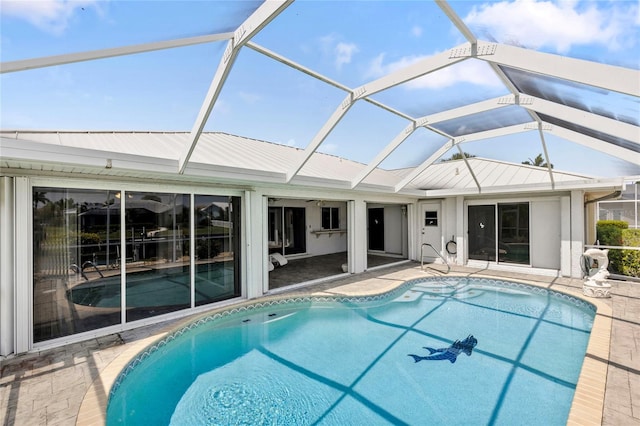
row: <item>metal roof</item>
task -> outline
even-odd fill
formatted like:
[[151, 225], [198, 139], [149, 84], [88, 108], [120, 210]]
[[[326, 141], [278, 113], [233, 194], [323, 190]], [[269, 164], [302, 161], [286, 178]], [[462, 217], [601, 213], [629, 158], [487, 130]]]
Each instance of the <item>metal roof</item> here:
[[[293, 4], [293, 0], [244, 3], [224, 24], [203, 35], [1, 62], [0, 73], [9, 74], [200, 45], [226, 43], [208, 89], [188, 132], [33, 132], [4, 130], [2, 134], [2, 167], [24, 167], [30, 155], [35, 164], [67, 161], [73, 165], [73, 155], [91, 167], [83, 169], [77, 164], [75, 170], [102, 167], [100, 158], [112, 160], [110, 171], [101, 173], [141, 172], [205, 179], [205, 176], [280, 184], [324, 184], [347, 189], [379, 189], [399, 193], [438, 194], [444, 190], [485, 192], [490, 188], [525, 187], [555, 188], [560, 183], [590, 179], [582, 174], [561, 173], [552, 169], [548, 138], [560, 139], [599, 152], [624, 164], [619, 176], [640, 174], [640, 72], [636, 69], [574, 58], [498, 42], [490, 38], [482, 41], [481, 32], [470, 28], [446, 0], [419, 6], [426, 8], [437, 6], [440, 14], [448, 19], [463, 41], [446, 50], [387, 71], [380, 77], [346, 84], [338, 81], [339, 73], [329, 75], [311, 68], [260, 43], [268, 43], [278, 26], [278, 18], [289, 13], [301, 14], [308, 8], [349, 8], [343, 4], [310, 4], [306, 2]], [[302, 75], [333, 90], [317, 96], [328, 99], [331, 114], [301, 149], [206, 129], [224, 115], [218, 107], [222, 91], [233, 77], [241, 53], [260, 56], [265, 62], [278, 64], [283, 71]], [[403, 87], [465, 63], [489, 68], [501, 88], [499, 97], [471, 96], [467, 101], [437, 99], [404, 101], [403, 97], [391, 96]], [[473, 141], [497, 140], [508, 135], [534, 135], [547, 167], [539, 168], [477, 158], [443, 164], [439, 161], [451, 152], [462, 154]], [[362, 112], [366, 104], [376, 111], [361, 129], [375, 128], [377, 114], [386, 114], [405, 126], [381, 144], [380, 138], [349, 134], [369, 156], [365, 163], [320, 153], [318, 150], [341, 130], [341, 123]], [[383, 170], [381, 166], [420, 130], [436, 135], [444, 142], [431, 146], [415, 165], [403, 172]], [[281, 117], [283, 125], [296, 117]], [[416, 107], [421, 102], [429, 105], [422, 108]], [[58, 147], [52, 156], [51, 145]], [[384, 26], [377, 29], [386, 35]], [[25, 142], [21, 146], [11, 139]], [[288, 49], [286, 44], [273, 44]]]
[[[0, 163], [2, 169], [28, 169], [72, 173], [135, 177], [159, 176], [166, 179], [174, 175], [183, 181], [214, 181], [218, 179], [243, 183], [286, 184], [287, 170], [305, 154], [302, 149], [220, 133], [203, 133], [199, 143], [184, 174], [175, 174], [181, 147], [190, 134], [175, 132], [32, 132], [0, 131], [0, 148], [3, 153]], [[547, 191], [557, 188], [577, 188], [612, 184], [610, 180], [599, 180], [595, 177], [553, 170], [550, 174], [546, 168], [479, 158], [469, 158], [462, 160], [444, 161], [433, 164], [410, 179], [408, 184], [403, 183], [418, 169], [412, 168], [393, 170], [374, 169], [362, 182], [362, 187], [386, 193], [399, 192], [403, 194], [439, 196], [497, 191], [507, 192], [522, 191]], [[327, 188], [351, 189], [352, 179], [366, 171], [367, 165], [331, 155], [315, 152], [290, 184], [321, 186]]]

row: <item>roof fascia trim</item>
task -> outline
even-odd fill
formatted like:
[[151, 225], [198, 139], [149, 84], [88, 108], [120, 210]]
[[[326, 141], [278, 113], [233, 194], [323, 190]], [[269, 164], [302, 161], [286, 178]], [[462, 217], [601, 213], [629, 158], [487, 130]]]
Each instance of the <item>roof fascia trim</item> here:
[[85, 148], [72, 147], [56, 144], [43, 143], [20, 139], [0, 137], [0, 148], [3, 158], [15, 161], [57, 163], [79, 167], [94, 167], [104, 169], [108, 167], [108, 160], [111, 160], [111, 168], [141, 170], [155, 172], [170, 172], [174, 175], [177, 160], [120, 153], [101, 151]]
[[[555, 192], [560, 191], [609, 189], [622, 186], [624, 178], [612, 178], [608, 179], [602, 179], [580, 180], [564, 182], [556, 182], [555, 188], [552, 188], [550, 183], [542, 183], [511, 186], [501, 186], [485, 187], [483, 191], [482, 195], [518, 194], [525, 194], [535, 192], [547, 192], [551, 191]], [[428, 197], [444, 197], [473, 195], [479, 195], [476, 190], [468, 188], [449, 188], [447, 189], [424, 190], [424, 194]]]

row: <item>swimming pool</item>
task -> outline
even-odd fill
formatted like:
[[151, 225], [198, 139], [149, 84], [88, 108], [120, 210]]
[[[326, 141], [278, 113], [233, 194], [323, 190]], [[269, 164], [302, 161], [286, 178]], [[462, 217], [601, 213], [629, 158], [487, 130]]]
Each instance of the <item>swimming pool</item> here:
[[[371, 297], [301, 297], [256, 303], [207, 316], [171, 334], [137, 356], [121, 373], [111, 390], [107, 413], [107, 424], [382, 424], [413, 424], [436, 423], [459, 424], [565, 424], [596, 311], [592, 305], [574, 297], [536, 287], [496, 280], [451, 277], [417, 279], [386, 295]], [[465, 339], [472, 334], [476, 344], [464, 346]]]

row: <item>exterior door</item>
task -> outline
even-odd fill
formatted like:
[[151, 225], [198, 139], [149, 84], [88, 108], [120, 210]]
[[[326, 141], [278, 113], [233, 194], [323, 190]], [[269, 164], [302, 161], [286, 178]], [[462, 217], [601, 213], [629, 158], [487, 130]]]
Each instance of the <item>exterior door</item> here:
[[368, 211], [368, 250], [383, 251], [385, 250], [384, 228], [384, 208], [370, 208]]
[[469, 259], [489, 261], [496, 261], [496, 226], [495, 205], [473, 205], [468, 207], [468, 233]]
[[438, 257], [431, 248], [427, 247], [423, 248], [422, 244], [430, 244], [438, 253], [442, 253], [442, 230], [441, 207], [440, 203], [430, 203], [428, 204], [423, 204], [421, 211], [421, 256], [423, 252], [425, 254], [424, 261], [428, 262], [433, 261]]

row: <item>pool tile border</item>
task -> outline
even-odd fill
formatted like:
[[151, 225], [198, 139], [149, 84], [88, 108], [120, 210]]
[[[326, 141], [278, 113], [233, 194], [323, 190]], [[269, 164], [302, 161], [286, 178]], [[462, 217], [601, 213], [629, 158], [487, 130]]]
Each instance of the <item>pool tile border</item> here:
[[[252, 312], [261, 308], [293, 304], [305, 304], [329, 302], [364, 304], [388, 299], [402, 293], [417, 283], [432, 281], [436, 279], [444, 281], [470, 277], [464, 274], [457, 275], [453, 274], [445, 277], [439, 276], [432, 276], [401, 280], [395, 288], [380, 291], [379, 293], [366, 295], [345, 295], [313, 293], [309, 294], [266, 296], [260, 299], [247, 300], [231, 306], [220, 307], [198, 317], [185, 320], [171, 331], [165, 332], [143, 339], [132, 344], [101, 372], [96, 380], [92, 383], [83, 400], [76, 421], [76, 425], [104, 425], [106, 421], [106, 408], [110, 397], [130, 372], [141, 362], [153, 353], [184, 333], [211, 321]], [[557, 290], [548, 288], [551, 284], [543, 284], [530, 281], [490, 276], [475, 276], [474, 278], [500, 284], [505, 287], [525, 288], [539, 294], [550, 294], [595, 311], [595, 317], [583, 365], [575, 391], [567, 425], [601, 425], [602, 419], [611, 333], [611, 307], [597, 299], [586, 300], [582, 294], [569, 290]]]

